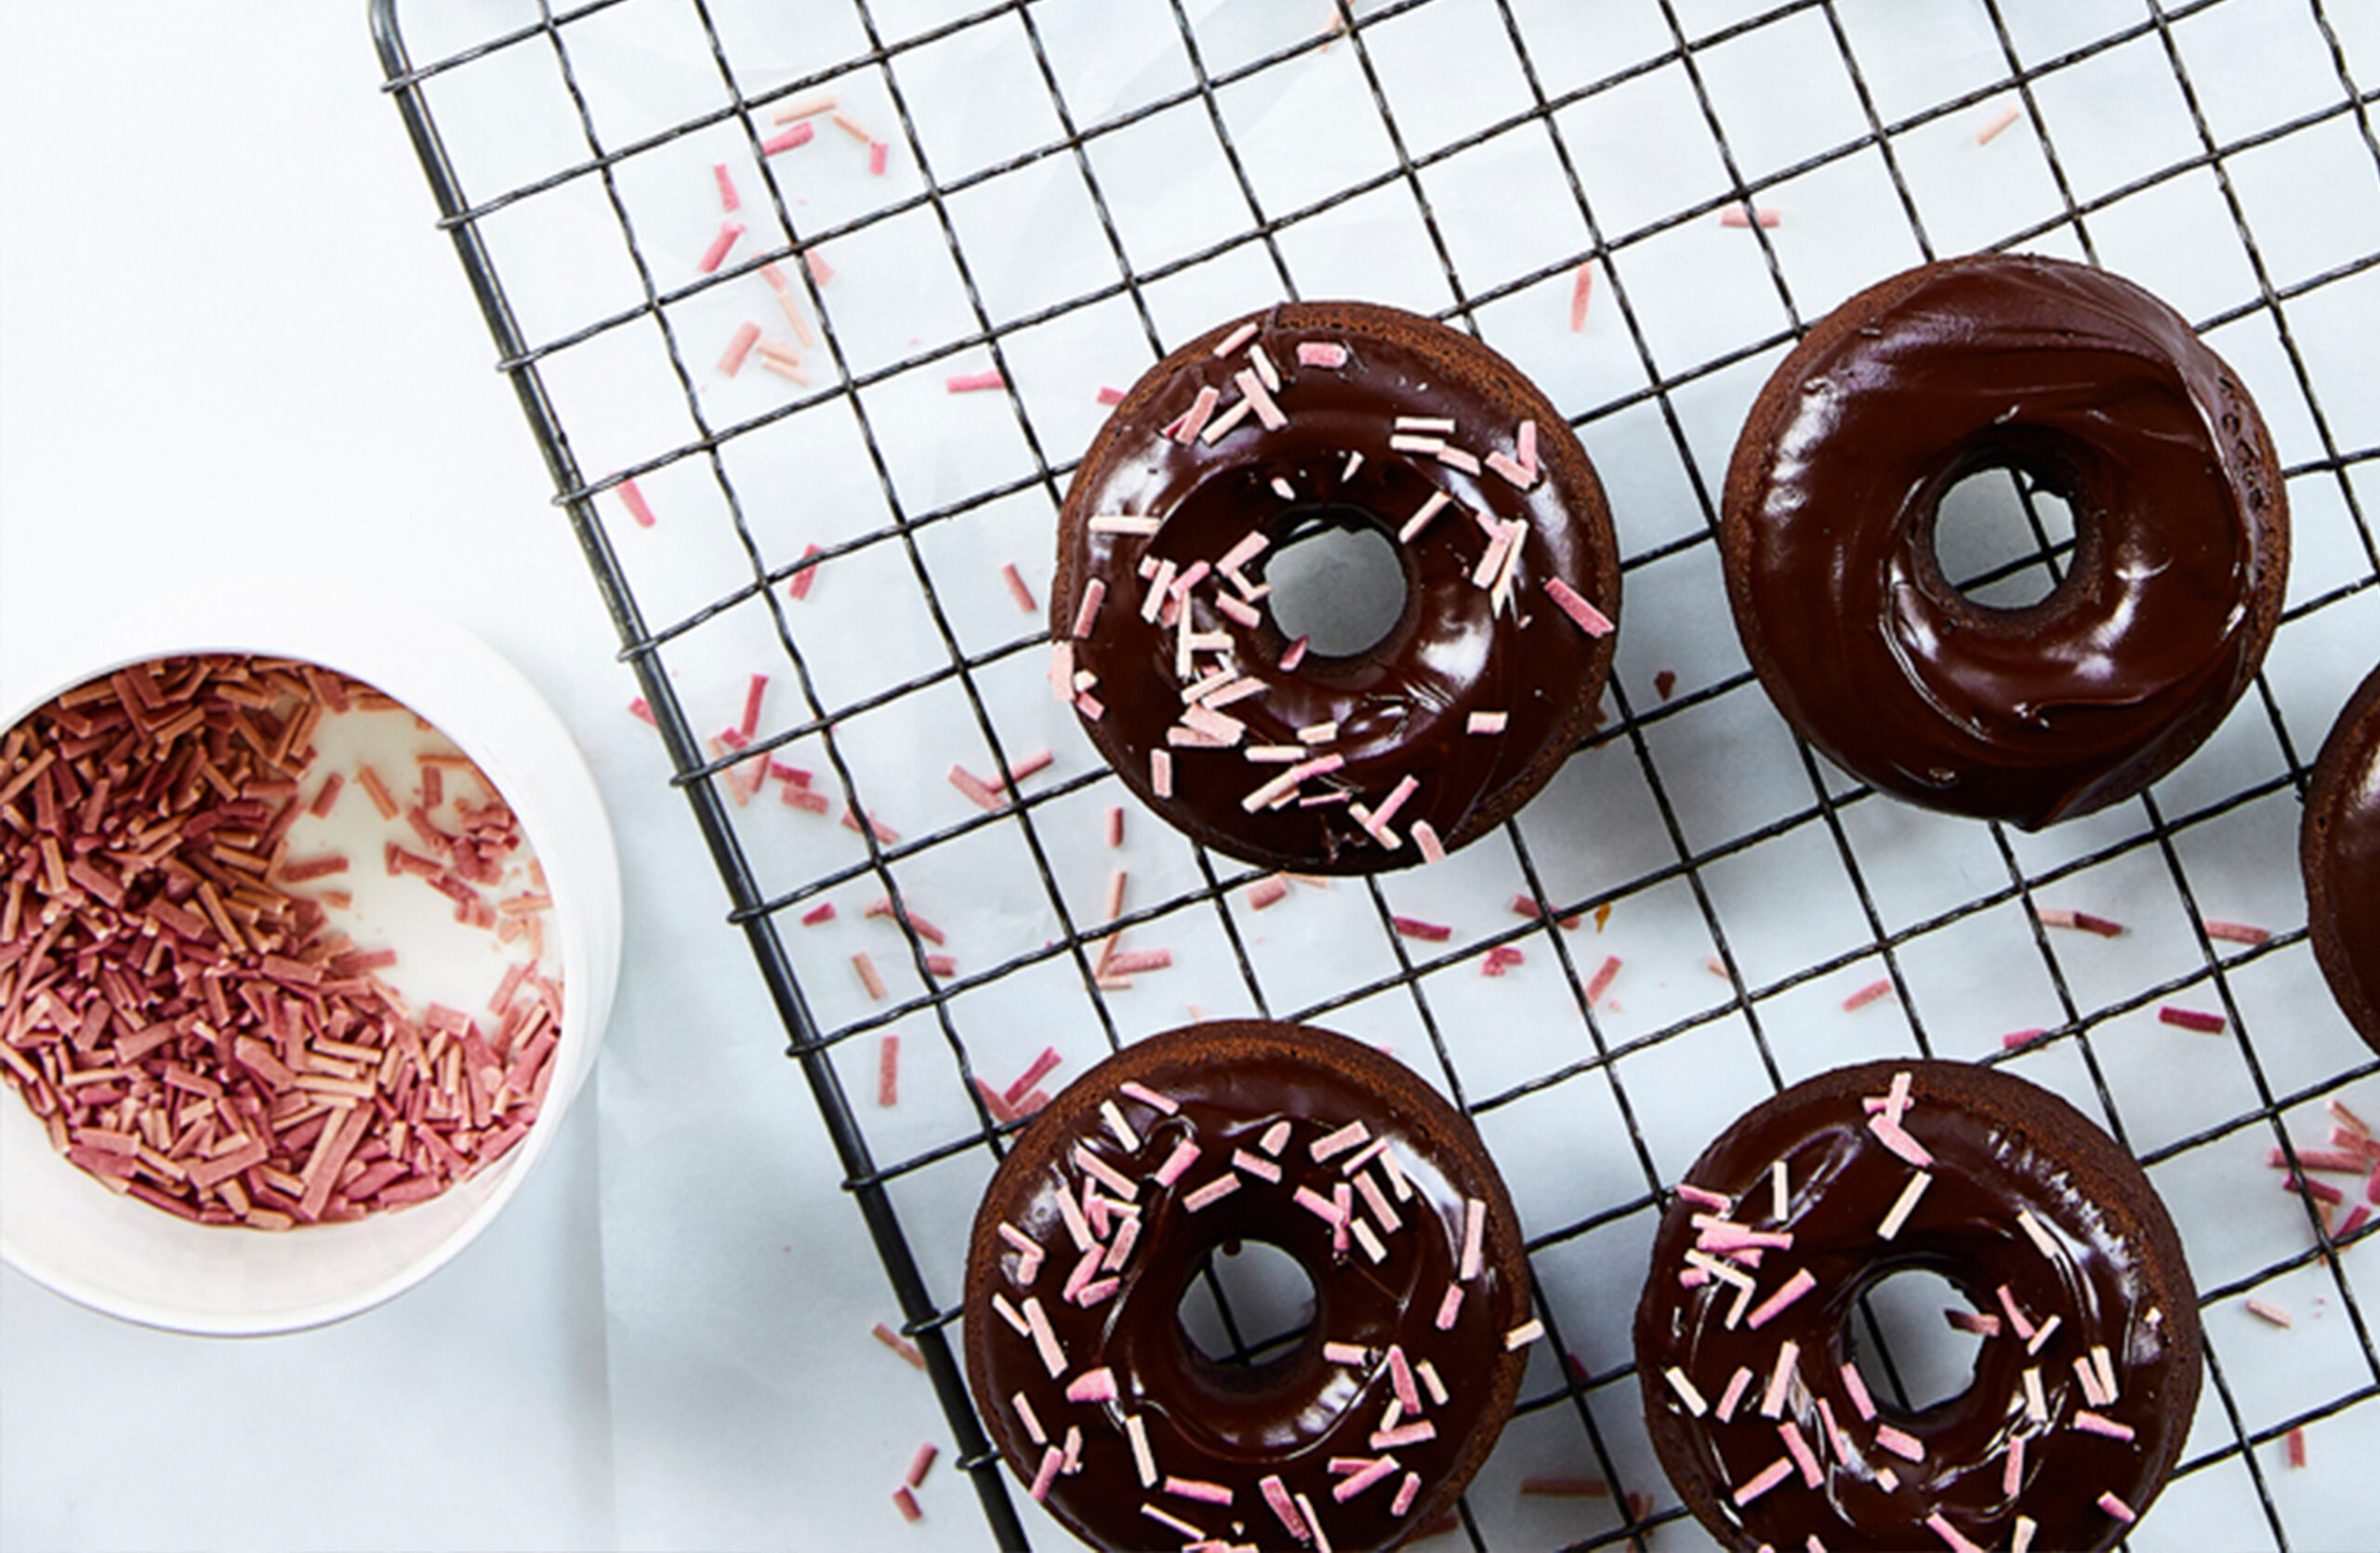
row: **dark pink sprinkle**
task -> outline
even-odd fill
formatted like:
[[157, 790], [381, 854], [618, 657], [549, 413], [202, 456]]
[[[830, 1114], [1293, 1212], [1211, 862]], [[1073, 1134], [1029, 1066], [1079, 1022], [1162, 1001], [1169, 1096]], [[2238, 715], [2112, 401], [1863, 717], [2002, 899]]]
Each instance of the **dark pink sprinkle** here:
[[871, 176], [882, 177], [887, 169], [889, 155], [889, 146], [880, 140], [871, 140], [868, 156], [868, 169]]
[[742, 737], [747, 740], [754, 737], [759, 726], [764, 697], [769, 682], [768, 675], [754, 672], [750, 677], [741, 720], [738, 725], [738, 732]]
[[1434, 923], [1404, 916], [1392, 917], [1392, 923], [1398, 935], [1434, 942], [1443, 942], [1452, 938], [1452, 927]]
[[2315, 1201], [2334, 1205], [2344, 1204], [2344, 1195], [2335, 1188], [2292, 1174], [2283, 1182], [2284, 1188], [2300, 1191]]
[[878, 1102], [879, 1107], [890, 1108], [898, 1104], [899, 1039], [898, 1033], [887, 1033], [879, 1038], [879, 1064]]
[[2173, 1005], [2161, 1005], [2158, 1015], [2161, 1022], [2202, 1033], [2221, 1033], [2227, 1027], [2227, 1019], [2223, 1015], [2182, 1008]]
[[814, 131], [810, 122], [802, 121], [763, 141], [761, 149], [764, 155], [772, 155], [807, 144], [813, 137]]
[[2111, 1492], [2100, 1494], [2096, 1503], [2104, 1511], [2116, 1520], [2126, 1524], [2133, 1523], [2136, 1518], [2135, 1514], [2126, 1503]]
[[724, 162], [712, 165], [722, 212], [733, 213], [740, 207], [740, 200], [730, 171]]
[[634, 479], [630, 477], [622, 481], [617, 488], [623, 504], [634, 521], [641, 526], [648, 528], [654, 526], [655, 519]]
[[631, 714], [651, 725], [657, 727], [657, 721], [649, 704], [644, 698], [640, 697], [632, 699], [628, 706]]
[[1012, 1107], [1047, 1075], [1062, 1063], [1063, 1057], [1054, 1046], [1048, 1046], [1006, 1091], [1003, 1097]]
[[1000, 389], [1005, 386], [1005, 379], [998, 368], [991, 368], [978, 373], [949, 376], [945, 380], [945, 391], [953, 394]]
[[2268, 930], [2250, 925], [2216, 920], [2206, 920], [2204, 926], [2210, 938], [2253, 946], [2263, 945], [2272, 936]]
[[1606, 956], [1589, 984], [1586, 994], [1588, 1002], [1591, 1007], [1599, 1003], [1622, 968], [1622, 962], [1618, 956]]
[[2038, 1028], [2012, 1032], [2003, 1036], [2001, 1042], [2003, 1050], [2016, 1050], [2032, 1044], [2043, 1039], [2048, 1033], [2046, 1029]]
[[922, 1519], [922, 1512], [910, 1487], [905, 1486], [895, 1490], [892, 1497], [905, 1521], [914, 1523]]
[[930, 954], [925, 957], [925, 965], [929, 974], [938, 977], [947, 978], [957, 974], [958, 966], [954, 957], [945, 954]]
[[731, 221], [723, 222], [698, 262], [698, 268], [702, 273], [709, 274], [716, 272], [729, 252], [747, 230], [742, 224]]
[[[795, 573], [788, 582], [787, 590], [787, 595], [797, 601], [806, 600], [816, 577], [818, 569], [815, 565], [808, 565]], [[801, 559], [806, 562], [822, 553], [821, 548], [814, 544], [805, 545]]]

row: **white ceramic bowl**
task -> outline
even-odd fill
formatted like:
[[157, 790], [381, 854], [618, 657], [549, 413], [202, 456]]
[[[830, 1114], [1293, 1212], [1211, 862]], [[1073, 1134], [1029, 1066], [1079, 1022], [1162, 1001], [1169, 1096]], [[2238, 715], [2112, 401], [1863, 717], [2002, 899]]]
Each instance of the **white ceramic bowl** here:
[[340, 1320], [397, 1295], [448, 1262], [495, 1219], [548, 1150], [594, 1059], [613, 999], [620, 953], [621, 903], [616, 850], [594, 782], [570, 733], [523, 676], [483, 642], [448, 621], [366, 599], [293, 600], [285, 594], [215, 592], [95, 625], [75, 640], [46, 644], [36, 661], [0, 677], [0, 731], [12, 726], [60, 692], [136, 661], [198, 652], [252, 653], [305, 659], [367, 682], [430, 721], [475, 762], [516, 813], [553, 896], [547, 951], [559, 948], [564, 1015], [544, 1106], [527, 1135], [494, 1166], [436, 1198], [401, 1211], [278, 1233], [191, 1224], [105, 1188], [60, 1157], [26, 1104], [0, 1094], [0, 1258], [69, 1298], [124, 1320], [199, 1334], [245, 1335], [291, 1331]]

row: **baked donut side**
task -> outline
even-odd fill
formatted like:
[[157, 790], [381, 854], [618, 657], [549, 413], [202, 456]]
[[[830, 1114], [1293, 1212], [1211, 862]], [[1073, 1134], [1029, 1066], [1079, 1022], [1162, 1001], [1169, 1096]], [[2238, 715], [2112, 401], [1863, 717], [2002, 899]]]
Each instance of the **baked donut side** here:
[[[1754, 1108], [1712, 1143], [1688, 1172], [1662, 1219], [1634, 1329], [1640, 1384], [1652, 1440], [1673, 1482], [1704, 1525], [1731, 1547], [1823, 1546], [1834, 1553], [1918, 1546], [2095, 1549], [2111, 1546], [2153, 1500], [2174, 1467], [2195, 1413], [2202, 1349], [2195, 1293], [2176, 1233], [2145, 1175], [2121, 1148], [2060, 1098], [2016, 1077], [1969, 1064], [1876, 1062], [1820, 1074]], [[1858, 1297], [1893, 1273], [1915, 1268], [1940, 1274], [1974, 1306], [1966, 1324], [1981, 1333], [1973, 1382], [1958, 1395], [1909, 1414], [1862, 1382], [1846, 1335]]]
[[[2134, 284], [2076, 263], [2025, 256], [1984, 255], [1925, 265], [1871, 286], [1822, 319], [1776, 369], [1754, 404], [1729, 466], [1721, 534], [1727, 588], [1747, 654], [1780, 710], [1803, 736], [1858, 778], [1924, 806], [2035, 829], [2121, 801], [2169, 772], [2211, 734], [2252, 680], [2278, 622], [2288, 565], [2286, 497], [2270, 437], [2241, 382], [2171, 309]], [[2077, 535], [2066, 577], [2039, 604], [2005, 610], [1970, 601], [1942, 573], [1933, 540], [1940, 500], [1964, 477], [1990, 468], [2011, 468], [2070, 503]]]
[[[990, 1436], [1031, 1494], [1085, 1542], [1111, 1549], [1220, 1541], [1291, 1547], [1368, 1548], [1394, 1546], [1448, 1509], [1492, 1447], [1515, 1397], [1536, 1328], [1518, 1221], [1471, 1124], [1410, 1071], [1367, 1046], [1309, 1027], [1233, 1020], [1185, 1028], [1136, 1044], [1083, 1074], [1016, 1136], [980, 1208], [969, 1253], [964, 1347], [970, 1384]], [[1242, 1366], [1216, 1363], [1190, 1342], [1177, 1308], [1215, 1250], [1255, 1240], [1288, 1253], [1314, 1283], [1314, 1321], [1287, 1349]]]
[[[1051, 609], [1052, 691], [1074, 703], [1094, 745], [1141, 800], [1196, 840], [1259, 866], [1344, 874], [1407, 866], [1459, 847], [1516, 813], [1593, 727], [1613, 656], [1620, 576], [1606, 502], [1587, 456], [1552, 404], [1512, 365], [1478, 341], [1415, 314], [1359, 302], [1289, 303], [1205, 334], [1163, 359], [1128, 392], [1076, 471], [1063, 509]], [[1377, 535], [1403, 575], [1403, 610], [1378, 643], [1330, 657], [1291, 637], [1276, 616], [1269, 572], [1289, 547], [1327, 527]]]
[[2309, 934], [2317, 960], [2340, 1006], [2365, 1042], [2380, 1052], [2380, 668], [2361, 683], [2339, 715], [2315, 763], [2301, 822], [2301, 865], [2307, 903]]

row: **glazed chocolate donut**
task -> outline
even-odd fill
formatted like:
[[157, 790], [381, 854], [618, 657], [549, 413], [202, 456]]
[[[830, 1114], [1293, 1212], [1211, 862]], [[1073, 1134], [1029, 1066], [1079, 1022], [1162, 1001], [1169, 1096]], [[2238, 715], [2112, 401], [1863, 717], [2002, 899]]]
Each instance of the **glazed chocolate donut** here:
[[[1258, 865], [1314, 872], [1367, 872], [1422, 861], [1461, 845], [1518, 811], [1592, 727], [1613, 653], [1620, 570], [1605, 498], [1586, 454], [1553, 405], [1507, 362], [1474, 339], [1423, 318], [1384, 307], [1346, 302], [1284, 305], [1204, 336], [1165, 358], [1126, 394], [1076, 472], [1064, 507], [1051, 615], [1053, 690], [1077, 705], [1094, 745], [1142, 800], [1198, 842]], [[1378, 643], [1330, 655], [1289, 635], [1276, 614], [1266, 573], [1291, 546], [1330, 528], [1377, 535], [1402, 573], [1403, 610]]]
[[[1083, 1540], [1105, 1549], [1217, 1542], [1273, 1547], [1357, 1549], [1394, 1546], [1453, 1504], [1508, 1418], [1538, 1324], [1529, 1317], [1527, 1267], [1514, 1209], [1471, 1124], [1413, 1073], [1372, 1049], [1325, 1031], [1276, 1022], [1229, 1021], [1188, 1027], [1144, 1042], [1090, 1069], [1033, 1120], [996, 1175], [976, 1219], [967, 1272], [965, 1352], [971, 1387], [992, 1439], [1035, 1497]], [[1289, 1350], [1247, 1366], [1218, 1364], [1191, 1344], [1177, 1311], [1184, 1292], [1216, 1249], [1253, 1240], [1286, 1251], [1314, 1283], [1314, 1321]]]
[[2315, 764], [2301, 826], [2301, 861], [2307, 899], [2309, 933], [2317, 959], [2340, 1006], [2365, 1042], [2380, 1052], [2380, 669], [2375, 669], [2344, 707]]
[[[2215, 729], [2256, 672], [2278, 619], [2287, 569], [2286, 499], [2270, 438], [2240, 379], [2162, 302], [2130, 283], [2074, 263], [2025, 256], [1980, 256], [1923, 266], [1861, 292], [1819, 322], [1767, 380], [1737, 445], [1726, 487], [1722, 536], [1727, 587], [1747, 654], [1779, 710], [1803, 736], [1856, 777], [1923, 806], [2036, 829], [2127, 798], [2175, 767]], [[2070, 503], [2077, 534], [2068, 574], [2045, 599], [2024, 608], [1992, 608], [1964, 596], [1943, 573], [1934, 544], [1938, 504], [1962, 478], [1993, 467], [2012, 470]]]
[[[1687, 1505], [1722, 1543], [1739, 1548], [2076, 1550], [2109, 1547], [2148, 1507], [2172, 1470], [2191, 1422], [2200, 1384], [2201, 1339], [2194, 1290], [2176, 1234], [2147, 1178], [2122, 1149], [2060, 1098], [2008, 1074], [1957, 1062], [1877, 1062], [1818, 1075], [1754, 1108], [1713, 1143], [1689, 1171], [1659, 1231], [1634, 1331], [1641, 1391], [1657, 1453]], [[1911, 1268], [1936, 1272], [1964, 1292], [1982, 1336], [1973, 1381], [1964, 1392], [1911, 1414], [1870, 1393], [1850, 1356], [1847, 1331], [1855, 1301], [1890, 1274]]]

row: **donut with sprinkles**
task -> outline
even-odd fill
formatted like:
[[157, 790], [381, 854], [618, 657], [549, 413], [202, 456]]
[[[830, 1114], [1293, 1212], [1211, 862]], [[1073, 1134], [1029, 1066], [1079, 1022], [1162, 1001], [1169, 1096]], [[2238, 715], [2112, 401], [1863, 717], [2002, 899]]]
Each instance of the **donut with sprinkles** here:
[[[967, 1271], [964, 1348], [970, 1385], [991, 1438], [1033, 1498], [1091, 1546], [1355, 1550], [1395, 1546], [1448, 1510], [1496, 1441], [1538, 1336], [1519, 1227], [1503, 1187], [1469, 1122], [1412, 1072], [1374, 1049], [1317, 1029], [1262, 1020], [1197, 1024], [1142, 1042], [1084, 1073], [1018, 1134], [976, 1216]], [[1251, 1241], [1286, 1252], [1313, 1284], [1312, 1320], [1302, 1331], [1231, 1363], [1205, 1354], [1183, 1327], [1180, 1303], [1217, 1254]]]
[[[1666, 1472], [1700, 1521], [1729, 1548], [2000, 1550], [2103, 1549], [2122, 1539], [2170, 1476], [2195, 1413], [2202, 1350], [2196, 1295], [2175, 1231], [2144, 1174], [2120, 1147], [2059, 1097], [2004, 1072], [1962, 1063], [1913, 1060], [1847, 1067], [1804, 1082], [1747, 1113], [1701, 1155], [1665, 1210], [1634, 1327], [1637, 1365], [1648, 1427]], [[1912, 1409], [1858, 1363], [1856, 1304], [1885, 1278], [1915, 1268], [1941, 1276], [1970, 1307], [1944, 1312], [1951, 1328], [1978, 1338], [1972, 1378], [1957, 1395]]]
[[[1608, 508], [1588, 457], [1551, 403], [1501, 356], [1464, 334], [1391, 307], [1333, 302], [1286, 304], [1210, 332], [1164, 358], [1124, 396], [1076, 471], [1062, 512], [1051, 613], [1051, 684], [1119, 776], [1152, 808], [1197, 840], [1251, 863], [1304, 872], [1364, 873], [1436, 859], [1515, 814], [1593, 726], [1613, 656], [1620, 576]], [[1302, 583], [1288, 556], [1334, 530], [1342, 544], [1369, 544], [1382, 596], [1360, 627], [1322, 633], [1309, 625], [1360, 591], [1343, 551]]]

